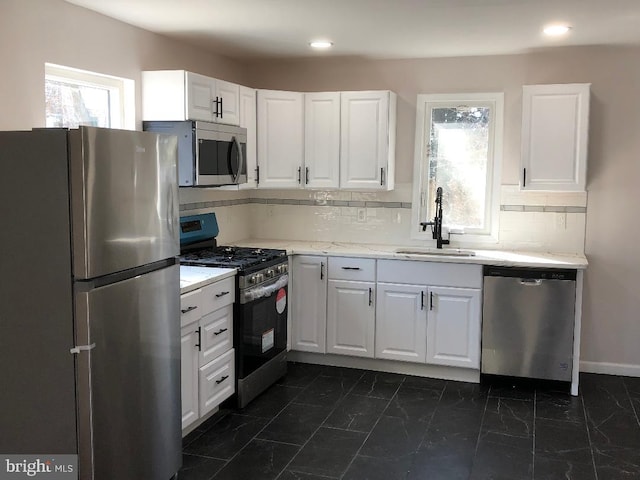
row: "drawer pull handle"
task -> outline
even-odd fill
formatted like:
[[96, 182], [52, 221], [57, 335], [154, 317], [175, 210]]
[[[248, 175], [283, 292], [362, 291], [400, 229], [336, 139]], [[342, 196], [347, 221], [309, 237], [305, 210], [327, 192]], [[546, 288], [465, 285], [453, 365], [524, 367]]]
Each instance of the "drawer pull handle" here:
[[424, 304], [424, 291], [421, 291], [421, 310], [424, 310], [425, 305]]
[[430, 292], [430, 310], [433, 310], [433, 292]]
[[219, 384], [225, 381], [229, 376], [227, 375], [224, 376], [220, 378], [222, 379], [216, 380], [216, 382], [214, 383]]
[[198, 308], [197, 306], [191, 306], [185, 309], [181, 309], [181, 313], [184, 314], [185, 314]]
[[324, 276], [324, 262], [321, 262], [320, 267], [320, 279], [323, 280]]
[[372, 288], [369, 288], [369, 296], [368, 303], [370, 307], [372, 304]]
[[222, 297], [229, 294], [231, 292], [227, 291], [224, 291], [220, 293], [215, 295], [218, 298]]
[[342, 269], [347, 270], [361, 270], [361, 268], [359, 267], [344, 267], [343, 265]]
[[223, 333], [224, 332], [228, 330], [227, 328], [223, 328], [216, 332], [214, 332], [214, 336], [215, 334], [216, 336]]

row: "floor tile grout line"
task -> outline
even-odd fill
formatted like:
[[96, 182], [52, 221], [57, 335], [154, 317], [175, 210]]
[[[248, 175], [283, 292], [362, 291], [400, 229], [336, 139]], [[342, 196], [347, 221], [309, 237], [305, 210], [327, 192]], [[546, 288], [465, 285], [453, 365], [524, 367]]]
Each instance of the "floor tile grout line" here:
[[598, 480], [598, 474], [596, 466], [594, 451], [593, 452], [594, 447], [592, 442], [587, 415], [585, 402], [584, 401], [584, 392], [579, 396], [582, 406], [583, 414], [585, 422], [585, 426], [587, 433], [591, 455], [592, 460], [592, 464], [595, 477], [595, 480]]
[[471, 473], [473, 472], [473, 468], [475, 463], [482, 434], [482, 430], [486, 413], [488, 407], [489, 399], [494, 397], [490, 397], [490, 393], [492, 388], [490, 385], [485, 401], [485, 405], [483, 411], [479, 429], [478, 437], [477, 439], [473, 457], [471, 464]]
[[225, 462], [228, 460], [222, 458], [209, 456], [205, 455], [198, 454], [184, 453], [183, 451], [183, 455], [209, 459], [217, 460]]
[[[292, 457], [289, 461], [278, 474], [274, 479], [275, 480], [279, 479], [283, 473], [284, 473], [295, 458], [316, 434], [326, 421], [334, 412], [338, 407], [340, 403], [355, 387], [365, 374], [364, 370], [359, 377], [355, 380], [349, 391], [345, 393], [343, 397], [338, 400], [335, 405], [331, 410], [324, 418], [320, 424], [300, 447], [296, 453]], [[321, 375], [318, 375], [309, 385], [315, 381]], [[342, 478], [340, 477], [331, 477], [334, 478]], [[341, 378], [339, 377], [332, 377], [335, 378]]]
[[355, 460], [359, 453], [362, 449], [364, 445], [367, 441], [387, 409], [391, 403], [406, 380], [406, 376], [403, 376], [402, 380], [396, 389], [394, 393], [388, 401], [385, 407], [380, 414], [371, 429], [367, 434], [362, 443], [347, 466], [342, 473], [338, 479], [342, 480]]
[[448, 384], [448, 382], [445, 382], [445, 384], [440, 393], [440, 396], [437, 403], [435, 408], [431, 415], [426, 428], [418, 446], [415, 452], [419, 451], [423, 444], [427, 433], [430, 427], [434, 417], [437, 412], [443, 397], [443, 396]]
[[[237, 451], [233, 456], [229, 458], [226, 462], [209, 480], [213, 480], [216, 475], [229, 464], [235, 458], [244, 450], [246, 449], [249, 444], [255, 440], [262, 440], [256, 437], [263, 432], [275, 419], [293, 400], [289, 400], [283, 407], [283, 408], [278, 411], [251, 439], [246, 442], [244, 446]], [[311, 385], [321, 374], [317, 374], [306, 387], [302, 388], [302, 391], [297, 395], [299, 395]], [[251, 417], [254, 418], [259, 418], [264, 419], [264, 417]], [[282, 471], [277, 475], [279, 476]], [[243, 415], [246, 416], [252, 416], [248, 415]]]

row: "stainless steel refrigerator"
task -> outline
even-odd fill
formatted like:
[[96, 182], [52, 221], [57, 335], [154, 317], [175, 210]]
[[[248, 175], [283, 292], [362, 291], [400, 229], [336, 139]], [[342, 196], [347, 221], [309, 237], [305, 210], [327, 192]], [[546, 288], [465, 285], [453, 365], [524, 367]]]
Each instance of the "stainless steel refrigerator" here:
[[52, 129], [0, 133], [0, 444], [1, 454], [78, 454], [80, 480], [165, 480], [171, 478], [181, 466], [181, 440], [178, 229], [176, 138], [149, 133], [84, 127], [72, 130]]

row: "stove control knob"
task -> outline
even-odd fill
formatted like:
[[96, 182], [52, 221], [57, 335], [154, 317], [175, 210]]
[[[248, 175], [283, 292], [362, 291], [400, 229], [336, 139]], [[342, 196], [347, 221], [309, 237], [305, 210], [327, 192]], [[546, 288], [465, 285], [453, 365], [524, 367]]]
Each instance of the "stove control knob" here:
[[263, 282], [264, 280], [264, 275], [262, 274], [258, 274], [254, 275], [254, 276], [256, 280], [255, 283], [258, 284]]
[[275, 272], [273, 269], [270, 269], [266, 271], [265, 276], [268, 278], [270, 278], [274, 276]]
[[252, 285], [256, 284], [256, 275], [252, 275], [252, 276], [248, 278], [248, 283]]
[[287, 265], [285, 264], [281, 264], [283, 265], [279, 265], [277, 271], [278, 269], [278, 273], [282, 274], [287, 272]]

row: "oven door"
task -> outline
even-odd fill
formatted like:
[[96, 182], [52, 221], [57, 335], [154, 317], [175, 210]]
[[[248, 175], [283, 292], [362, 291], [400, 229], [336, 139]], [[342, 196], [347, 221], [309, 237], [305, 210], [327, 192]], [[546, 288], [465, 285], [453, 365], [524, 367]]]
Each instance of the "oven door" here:
[[202, 186], [207, 185], [225, 185], [247, 183], [246, 154], [246, 138], [239, 134], [196, 129], [196, 185]]
[[287, 335], [288, 289], [288, 277], [285, 275], [265, 284], [247, 289], [241, 290], [234, 323], [234, 331], [237, 361], [237, 370], [238, 378], [244, 378], [286, 349]]

